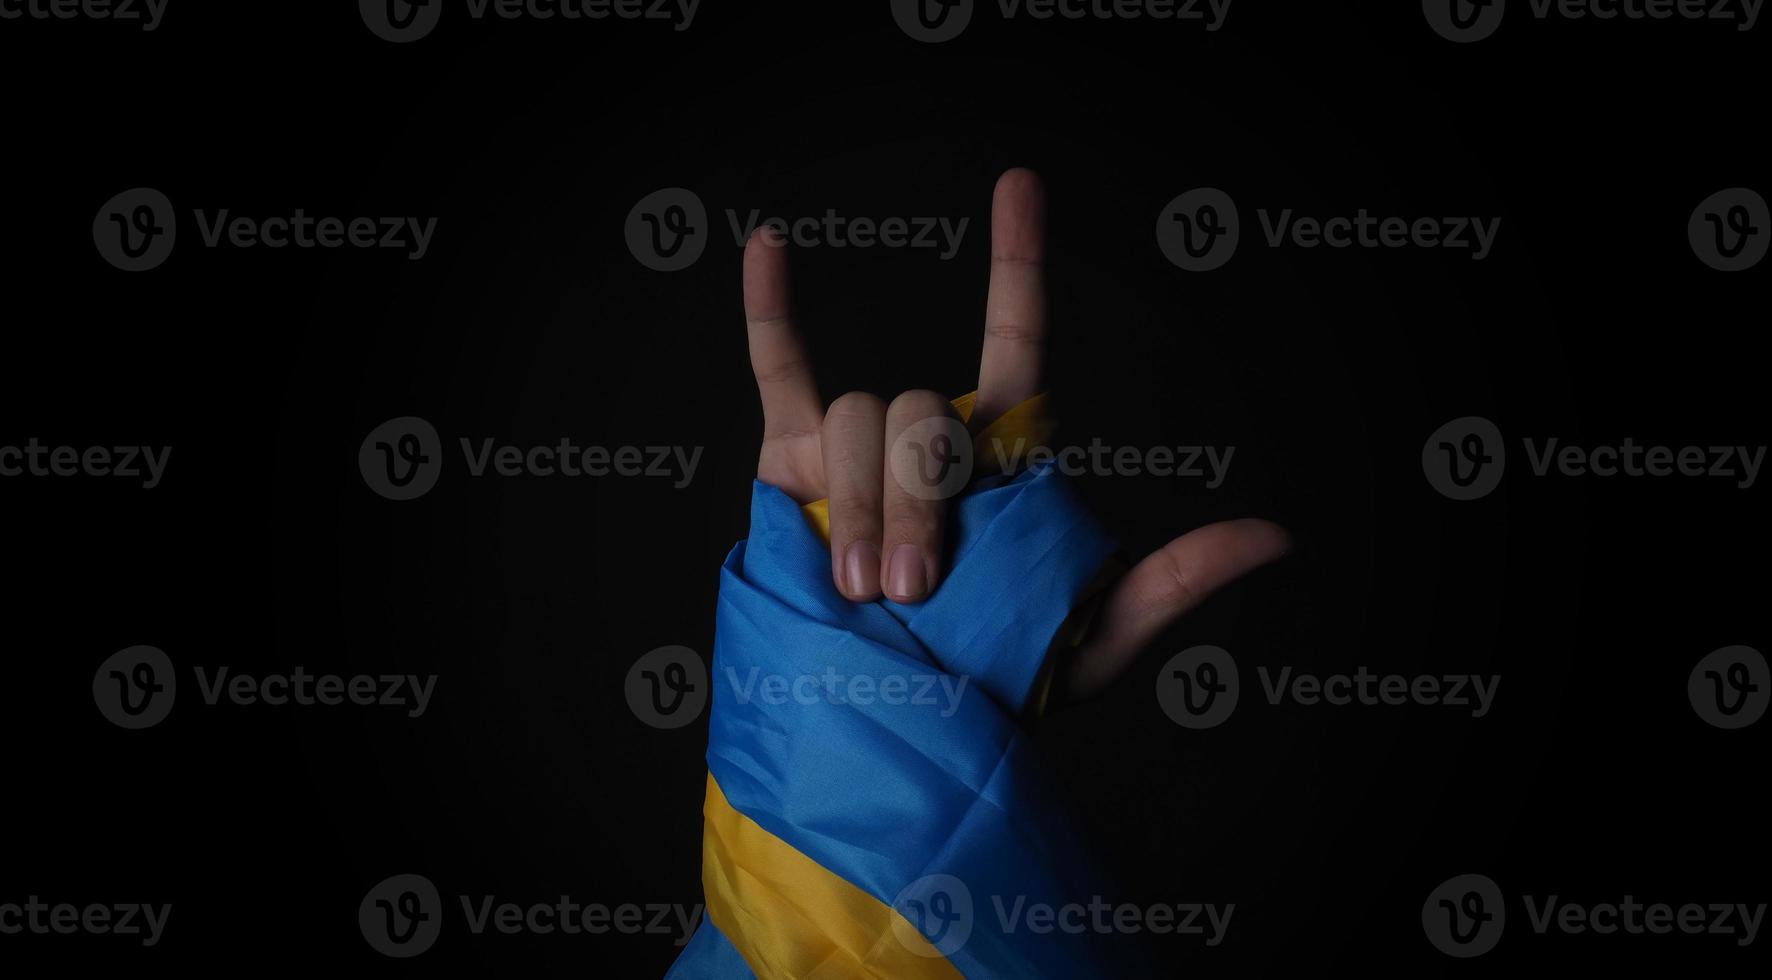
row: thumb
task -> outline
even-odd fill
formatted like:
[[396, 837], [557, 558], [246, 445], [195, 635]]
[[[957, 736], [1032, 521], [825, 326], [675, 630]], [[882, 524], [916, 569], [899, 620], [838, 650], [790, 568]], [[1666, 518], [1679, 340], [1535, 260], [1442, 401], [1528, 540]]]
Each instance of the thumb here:
[[1114, 587], [1098, 617], [1090, 638], [1061, 668], [1060, 683], [1067, 700], [1083, 700], [1100, 692], [1115, 680], [1156, 636], [1223, 586], [1287, 554], [1292, 539], [1282, 527], [1265, 520], [1243, 519], [1210, 524], [1180, 536], [1144, 559]]

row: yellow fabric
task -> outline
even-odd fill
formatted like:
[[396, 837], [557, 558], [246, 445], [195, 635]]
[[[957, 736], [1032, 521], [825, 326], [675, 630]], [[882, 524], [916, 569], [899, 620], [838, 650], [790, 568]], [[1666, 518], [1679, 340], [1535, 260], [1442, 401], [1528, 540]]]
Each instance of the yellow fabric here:
[[812, 860], [732, 807], [710, 773], [705, 804], [703, 881], [707, 915], [734, 946], [760, 980], [903, 978], [911, 980], [952, 980], [963, 975], [890, 907]]
[[[704, 806], [703, 882], [707, 914], [761, 980], [883, 978], [950, 980], [962, 975], [894, 909], [830, 871], [733, 808], [710, 773]], [[1047, 396], [1039, 395], [1016, 407], [974, 435], [974, 476], [990, 475], [1000, 469], [1001, 455], [1045, 445], [1055, 427], [1046, 411]], [[828, 500], [805, 504], [802, 512], [824, 540], [829, 540]], [[977, 393], [968, 394], [951, 402], [961, 419], [970, 423]], [[1045, 670], [1034, 698], [1035, 713], [1044, 706], [1052, 672]], [[1074, 642], [1074, 630], [1060, 630], [1065, 641]]]

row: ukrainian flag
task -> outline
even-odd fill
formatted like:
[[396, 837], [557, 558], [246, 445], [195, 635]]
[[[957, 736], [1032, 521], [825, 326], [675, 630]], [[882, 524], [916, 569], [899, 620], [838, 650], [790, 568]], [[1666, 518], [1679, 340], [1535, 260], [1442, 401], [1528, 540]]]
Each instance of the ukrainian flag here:
[[[1023, 725], [1044, 703], [1047, 652], [1077, 626], [1071, 611], [1084, 604], [1113, 546], [1052, 469], [981, 477], [951, 505], [949, 526], [955, 549], [948, 576], [928, 600], [914, 605], [846, 600], [831, 582], [824, 501], [803, 508], [769, 484], [754, 483], [750, 538], [737, 544], [723, 565], [717, 616], [703, 849], [706, 916], [668, 978], [945, 978], [1096, 977], [1119, 972], [1107, 936], [1028, 931], [1019, 910], [1084, 902], [1099, 892], [1028, 747]], [[998, 461], [994, 447], [1043, 444], [1049, 433], [1042, 396], [1016, 409], [974, 438], [979, 473]], [[964, 419], [973, 407], [969, 396], [954, 403]]]

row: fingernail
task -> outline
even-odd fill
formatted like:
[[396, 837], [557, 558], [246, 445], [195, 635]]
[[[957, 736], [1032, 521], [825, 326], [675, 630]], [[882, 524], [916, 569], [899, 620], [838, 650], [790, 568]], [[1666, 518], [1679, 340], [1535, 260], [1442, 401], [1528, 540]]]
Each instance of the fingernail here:
[[879, 572], [880, 560], [878, 549], [868, 540], [858, 540], [848, 545], [844, 557], [844, 581], [847, 596], [857, 599], [870, 599], [880, 592]]
[[925, 564], [918, 548], [910, 544], [900, 544], [892, 553], [888, 570], [889, 593], [892, 598], [899, 601], [914, 601], [922, 598], [927, 589], [926, 570]]

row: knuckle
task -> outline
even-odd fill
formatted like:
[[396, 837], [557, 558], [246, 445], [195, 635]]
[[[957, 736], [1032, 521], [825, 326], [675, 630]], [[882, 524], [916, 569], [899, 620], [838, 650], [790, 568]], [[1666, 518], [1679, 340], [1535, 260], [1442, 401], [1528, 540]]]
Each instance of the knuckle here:
[[950, 410], [950, 402], [937, 392], [925, 389], [915, 389], [905, 392], [896, 397], [888, 409], [889, 417], [898, 420], [914, 421], [919, 419], [947, 415]]
[[864, 422], [884, 418], [886, 406], [883, 400], [870, 392], [853, 391], [841, 395], [831, 403], [826, 413], [826, 422]]
[[853, 521], [865, 521], [876, 526], [880, 523], [881, 501], [876, 488], [856, 484], [832, 487], [829, 497], [829, 505], [832, 515], [841, 514]]
[[896, 495], [886, 503], [885, 527], [891, 540], [895, 542], [927, 543], [938, 539], [941, 529], [941, 517], [939, 504]]
[[1024, 320], [1003, 320], [987, 323], [986, 332], [990, 338], [1017, 344], [1038, 345], [1044, 338], [1044, 330], [1038, 325]]
[[761, 384], [780, 384], [798, 380], [810, 374], [810, 364], [802, 357], [786, 357], [770, 363], [756, 365], [753, 372], [757, 381]]
[[1167, 548], [1152, 554], [1152, 575], [1138, 596], [1140, 606], [1150, 612], [1190, 608], [1199, 602], [1199, 587], [1194, 569]]

